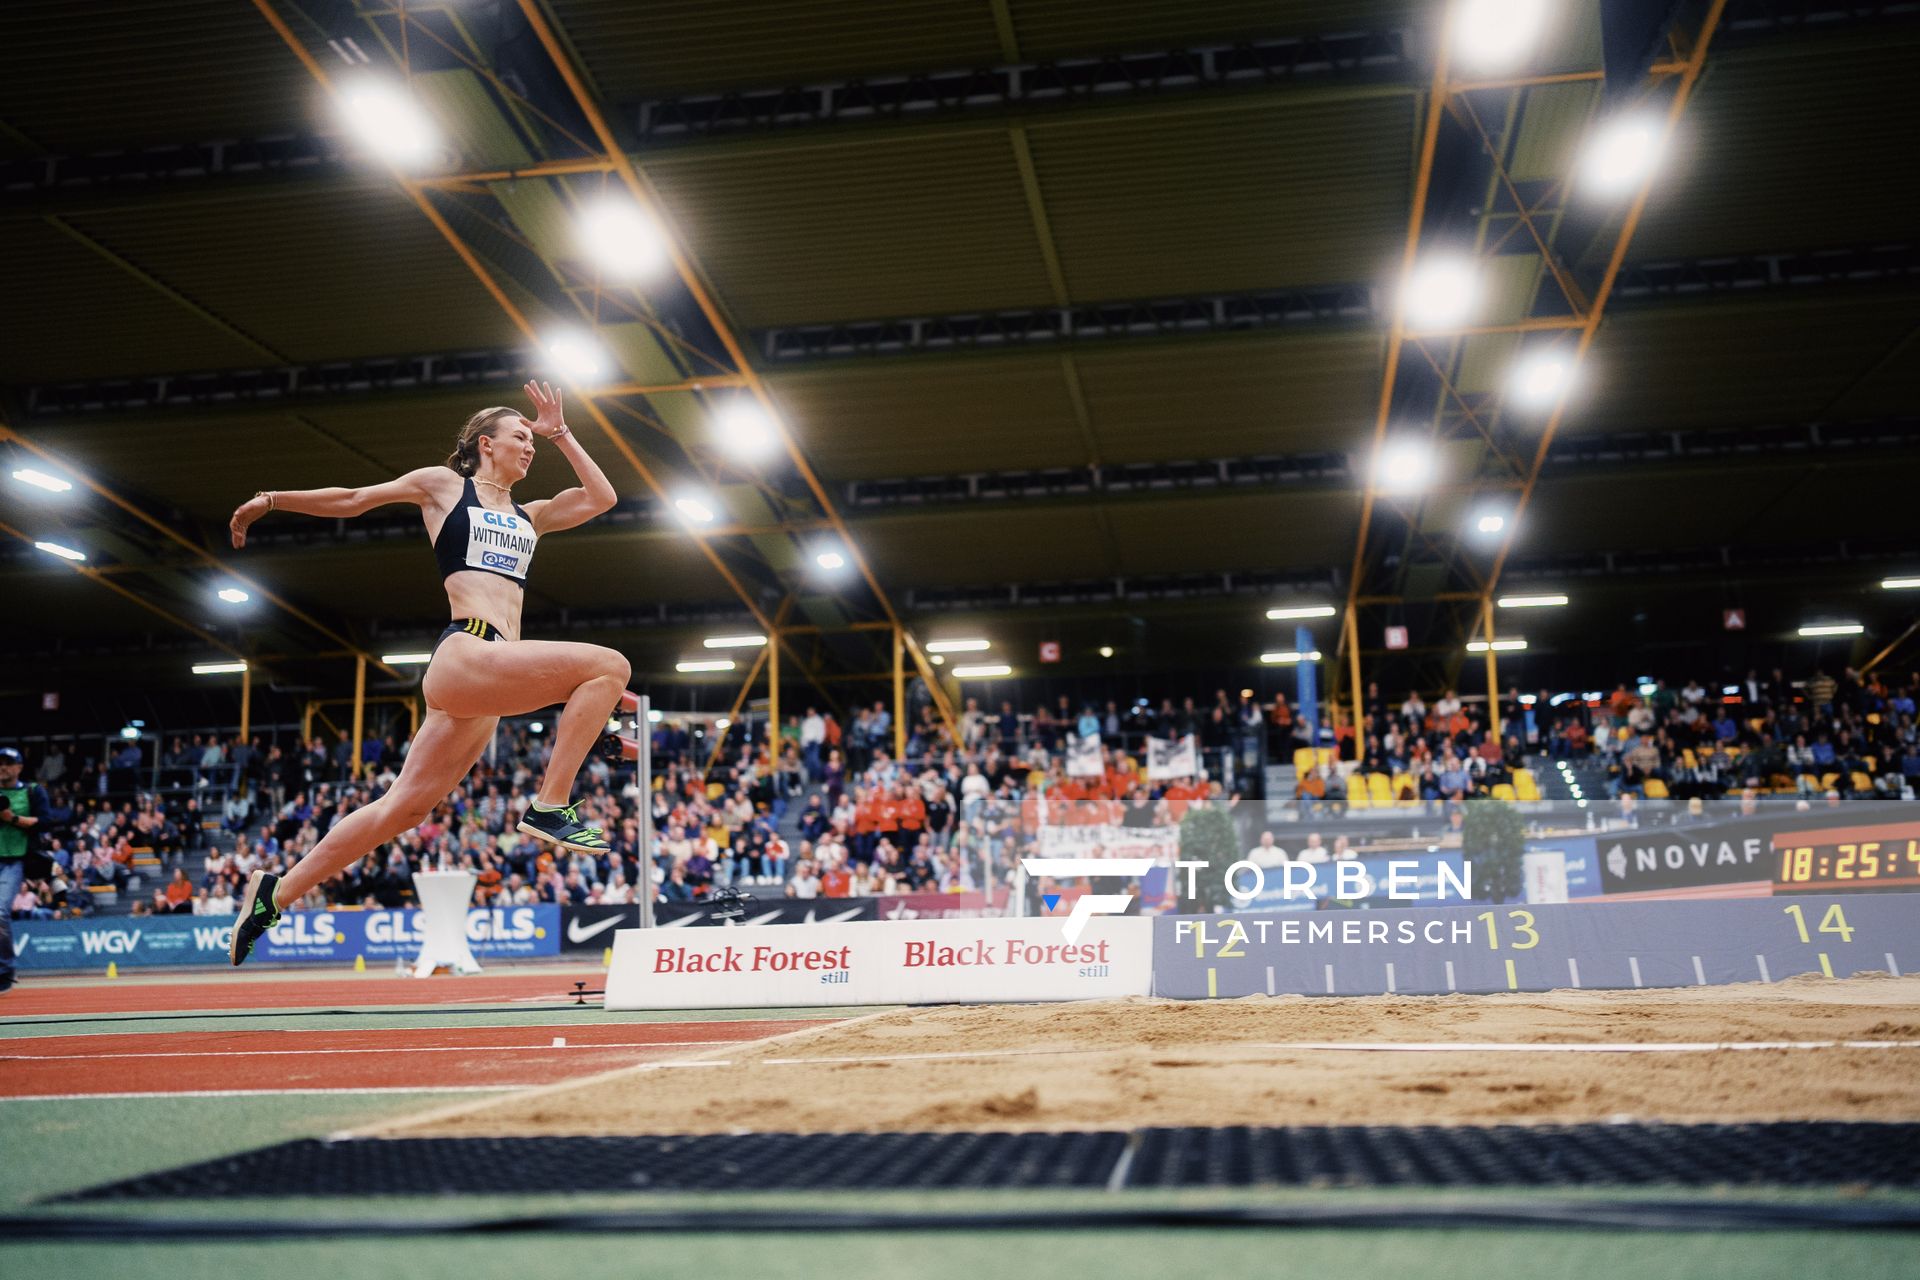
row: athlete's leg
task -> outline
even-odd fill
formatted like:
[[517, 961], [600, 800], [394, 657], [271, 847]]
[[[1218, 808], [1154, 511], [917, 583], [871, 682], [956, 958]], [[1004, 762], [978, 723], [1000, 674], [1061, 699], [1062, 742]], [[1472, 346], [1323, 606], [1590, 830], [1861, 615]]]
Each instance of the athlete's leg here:
[[430, 705], [396, 782], [381, 798], [348, 814], [306, 855], [281, 878], [273, 896], [275, 907], [290, 907], [318, 885], [335, 876], [385, 842], [422, 823], [441, 800], [460, 783], [485, 749], [497, 723], [494, 717], [455, 718]]
[[456, 716], [492, 716], [524, 714], [557, 703], [565, 704], [554, 736], [549, 765], [536, 800], [544, 806], [566, 806], [577, 773], [593, 745], [606, 733], [608, 719], [624, 691], [632, 670], [626, 658], [612, 649], [582, 643], [533, 641], [489, 642], [459, 634], [448, 638], [422, 684], [428, 703]]

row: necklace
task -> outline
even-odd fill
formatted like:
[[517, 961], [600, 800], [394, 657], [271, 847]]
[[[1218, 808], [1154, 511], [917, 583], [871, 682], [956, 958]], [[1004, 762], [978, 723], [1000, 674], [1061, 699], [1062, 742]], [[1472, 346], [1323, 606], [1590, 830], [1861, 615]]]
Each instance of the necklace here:
[[510, 486], [500, 484], [477, 476], [473, 476], [474, 483], [488, 486], [510, 495]]

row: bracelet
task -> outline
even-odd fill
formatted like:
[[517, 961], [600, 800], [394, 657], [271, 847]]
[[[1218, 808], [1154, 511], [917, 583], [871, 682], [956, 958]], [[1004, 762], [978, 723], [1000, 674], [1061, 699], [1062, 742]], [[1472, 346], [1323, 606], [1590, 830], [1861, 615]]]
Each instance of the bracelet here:
[[257, 491], [255, 496], [267, 498], [268, 510], [271, 511], [275, 509], [274, 493], [271, 491]]

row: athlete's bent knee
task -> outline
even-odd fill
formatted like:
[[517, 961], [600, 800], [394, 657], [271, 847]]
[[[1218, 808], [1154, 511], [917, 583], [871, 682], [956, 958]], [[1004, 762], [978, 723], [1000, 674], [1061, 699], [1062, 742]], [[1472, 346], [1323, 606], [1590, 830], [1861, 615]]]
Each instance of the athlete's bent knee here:
[[622, 653], [609, 649], [601, 649], [600, 654], [602, 663], [600, 676], [618, 681], [623, 690], [631, 677], [631, 663]]
[[433, 812], [434, 804], [430, 798], [404, 795], [388, 795], [386, 802], [388, 807], [385, 816], [388, 820], [387, 825], [397, 834], [416, 828], [426, 822]]

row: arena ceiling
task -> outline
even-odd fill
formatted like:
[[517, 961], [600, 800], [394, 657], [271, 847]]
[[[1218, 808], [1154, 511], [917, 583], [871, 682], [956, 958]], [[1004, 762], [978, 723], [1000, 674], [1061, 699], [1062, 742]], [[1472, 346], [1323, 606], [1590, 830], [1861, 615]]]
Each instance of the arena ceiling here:
[[[1373, 521], [1359, 589], [1352, 574], [1397, 273], [1417, 185], [1437, 10], [1426, 3], [1219, 0], [551, 1], [539, 10], [657, 201], [890, 603], [921, 637], [983, 632], [1025, 673], [1041, 639], [1064, 644], [1063, 673], [1239, 668], [1292, 638], [1263, 608], [1364, 594], [1363, 650], [1396, 620], [1415, 633], [1389, 676], [1457, 665], [1470, 618], [1444, 599], [1473, 581], [1475, 552], [1457, 533], [1493, 463], [1434, 380], [1402, 376], [1391, 415], [1427, 427], [1460, 481], [1397, 520]], [[444, 616], [430, 556], [405, 521], [270, 521], [240, 556], [223, 546], [226, 515], [254, 489], [364, 484], [438, 459], [471, 409], [512, 399], [544, 360], [506, 308], [540, 329], [597, 318], [631, 385], [676, 386], [712, 372], [713, 329], [678, 282], [613, 289], [575, 258], [566, 213], [618, 175], [502, 176], [591, 152], [592, 130], [520, 7], [504, 0], [281, 0], [270, 7], [329, 76], [402, 65], [455, 141], [442, 172], [412, 195], [339, 133], [317, 80], [258, 7], [229, 0], [90, 6], [21, 0], [0, 9], [1, 407], [10, 430], [125, 500], [1, 487], [0, 589], [16, 622], [0, 640], [11, 672], [94, 666], [150, 680], [178, 678], [214, 637], [296, 682], [338, 690], [341, 651], [417, 648]], [[1920, 566], [1910, 512], [1920, 448], [1920, 262], [1911, 140], [1920, 134], [1920, 27], [1912, 4], [1731, 0], [1595, 337], [1586, 378], [1547, 454], [1501, 582], [1569, 592], [1573, 606], [1527, 622], [1530, 656], [1697, 650], [1736, 605], [1757, 639], [1841, 615], [1888, 639], [1908, 620], [1878, 580]], [[722, 494], [734, 529], [701, 547], [623, 453], [571, 415], [628, 500], [605, 522], [547, 544], [529, 594], [530, 630], [608, 638], [654, 672], [757, 610], [828, 629], [886, 612], [857, 577], [822, 581], [808, 552], [839, 535], [795, 464], [751, 472], [719, 457], [701, 425], [726, 387], [602, 396], [634, 461]], [[1631, 78], [1482, 91], [1471, 102], [1526, 199], [1552, 190], [1585, 126]], [[1427, 227], [1466, 238], [1507, 221], [1484, 158], [1455, 133], [1434, 155]], [[1584, 290], [1601, 278], [1618, 220], [1554, 204], [1550, 248]], [[1488, 402], [1515, 337], [1460, 339], [1442, 355], [1460, 407]], [[1511, 238], [1492, 292], [1513, 320], [1542, 313], [1542, 256]], [[1546, 57], [1573, 75], [1605, 65], [1601, 6], [1581, 0]], [[802, 647], [822, 676], [879, 670], [858, 632]], [[1605, 23], [1696, 26], [1702, 6], [1606, 0]], [[294, 607], [220, 605], [224, 564]], [[87, 548], [87, 577], [32, 548], [36, 538]], [[535, 493], [565, 482], [551, 459], [529, 479]], [[6, 442], [6, 468], [47, 465]]]

